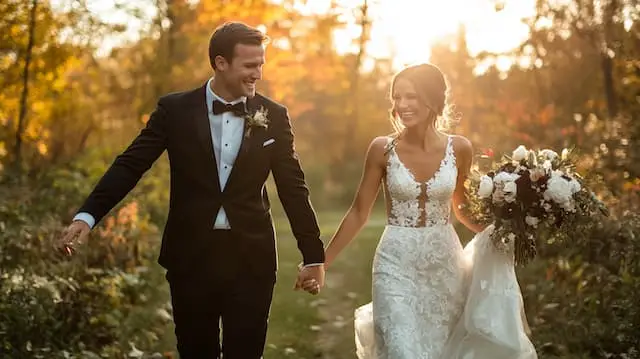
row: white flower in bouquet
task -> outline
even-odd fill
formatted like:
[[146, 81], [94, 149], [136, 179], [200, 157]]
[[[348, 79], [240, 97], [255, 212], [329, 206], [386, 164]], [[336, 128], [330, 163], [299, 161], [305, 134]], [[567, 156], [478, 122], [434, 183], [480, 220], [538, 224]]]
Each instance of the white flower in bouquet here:
[[559, 204], [563, 203], [571, 199], [572, 193], [572, 187], [570, 182], [563, 178], [555, 171], [551, 176], [547, 183], [547, 188], [543, 195], [546, 200], [551, 200]]
[[520, 177], [518, 174], [505, 172], [504, 171], [496, 174], [493, 180], [495, 186], [495, 190], [493, 193], [493, 203], [500, 203], [504, 201], [511, 203], [515, 201], [517, 188], [515, 181]]
[[525, 219], [525, 223], [530, 226], [536, 228], [537, 228], [538, 225], [540, 221], [537, 217], [530, 216], [526, 216]]
[[552, 162], [549, 160], [545, 160], [542, 166], [544, 170], [549, 171], [553, 170], [552, 169]]
[[515, 182], [514, 181], [505, 182], [502, 190], [504, 193], [504, 198], [506, 202], [511, 203], [515, 201], [516, 200], [517, 190], [517, 186]]
[[518, 162], [523, 160], [527, 157], [528, 153], [528, 151], [525, 146], [521, 145], [520, 146], [516, 148], [513, 152], [512, 157], [513, 160]]
[[486, 175], [483, 175], [480, 180], [478, 194], [480, 198], [488, 198], [493, 192], [494, 188], [494, 184], [492, 178]]
[[547, 183], [547, 188], [543, 195], [546, 200], [552, 200], [566, 210], [571, 212], [575, 211], [575, 204], [573, 200], [573, 195], [581, 189], [581, 185], [576, 179], [565, 179], [559, 171], [556, 171], [552, 173], [551, 177]]
[[564, 148], [561, 153], [561, 159], [564, 160], [568, 159], [569, 154], [569, 150], [566, 148]]
[[552, 150], [548, 149], [544, 149], [540, 151], [540, 154], [546, 159], [552, 161], [558, 158], [558, 153]]
[[506, 182], [504, 185], [503, 190], [505, 193], [509, 193], [513, 194], [517, 193], [517, 186], [515, 182], [513, 181], [509, 181], [511, 182]]
[[519, 174], [513, 173], [504, 172], [500, 172], [495, 175], [493, 182], [496, 184], [503, 184], [509, 182], [515, 182], [520, 176]]

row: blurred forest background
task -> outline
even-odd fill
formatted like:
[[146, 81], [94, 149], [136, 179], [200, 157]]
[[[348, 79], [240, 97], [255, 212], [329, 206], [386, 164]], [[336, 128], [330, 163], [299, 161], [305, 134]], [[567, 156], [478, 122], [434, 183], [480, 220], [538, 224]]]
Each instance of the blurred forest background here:
[[[298, 146], [326, 240], [349, 206], [359, 178], [365, 149], [373, 137], [390, 132], [388, 91], [391, 77], [399, 68], [398, 54], [372, 54], [377, 25], [386, 15], [375, 10], [392, 0], [310, 1], [327, 3], [322, 11], [309, 11], [304, 0], [145, 0], [116, 2], [117, 10], [127, 15], [127, 22], [110, 22], [86, 0], [2, 0], [0, 8], [0, 358], [176, 358], [168, 290], [156, 258], [168, 203], [168, 162], [163, 155], [134, 190], [94, 231], [90, 242], [74, 259], [62, 259], [52, 251], [51, 244], [112, 160], [142, 128], [160, 95], [202, 85], [211, 75], [207, 57], [208, 40], [214, 28], [227, 20], [239, 20], [261, 28], [271, 37], [261, 92], [289, 106]], [[518, 271], [534, 340], [541, 358], [640, 358], [640, 219], [637, 214], [640, 207], [640, 2], [636, 0], [531, 0], [531, 12], [521, 20], [527, 35], [508, 50], [470, 50], [469, 39], [475, 35], [464, 21], [451, 20], [456, 29], [445, 35], [427, 39], [429, 18], [447, 19], [448, 13], [438, 14], [439, 5], [415, 5], [425, 12], [425, 21], [403, 25], [414, 32], [402, 39], [416, 49], [426, 49], [429, 59], [447, 74], [460, 122], [452, 131], [471, 138], [478, 154], [499, 156], [522, 144], [532, 149], [574, 147], [580, 152], [579, 171], [589, 178], [599, 197], [611, 208], [611, 220], [593, 227], [592, 234], [569, 243], [543, 243], [538, 260]], [[281, 266], [265, 358], [353, 358], [353, 308], [370, 300], [370, 260], [385, 219], [379, 202], [368, 226], [328, 274], [327, 289], [318, 298], [291, 291], [296, 263], [300, 260], [285, 217], [275, 205]], [[468, 0], [486, 4], [498, 17], [524, 0]], [[397, 14], [417, 12], [406, 1]], [[466, 242], [471, 235], [459, 226], [460, 235]], [[509, 29], [485, 36], [509, 36]]]

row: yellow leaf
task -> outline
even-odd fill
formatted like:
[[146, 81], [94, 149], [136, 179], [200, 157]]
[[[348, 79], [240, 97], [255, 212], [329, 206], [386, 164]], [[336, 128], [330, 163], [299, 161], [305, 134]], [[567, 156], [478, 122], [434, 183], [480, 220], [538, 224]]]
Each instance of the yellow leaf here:
[[48, 152], [48, 148], [46, 144], [44, 142], [40, 141], [39, 141], [37, 145], [38, 152], [42, 155], [46, 155]]

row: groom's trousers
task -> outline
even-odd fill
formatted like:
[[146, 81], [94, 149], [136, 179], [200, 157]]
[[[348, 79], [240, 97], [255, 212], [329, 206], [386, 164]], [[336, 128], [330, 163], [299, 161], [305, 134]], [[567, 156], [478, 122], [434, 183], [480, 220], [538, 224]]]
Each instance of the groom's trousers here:
[[230, 231], [222, 230], [212, 230], [210, 243], [203, 249], [211, 253], [211, 260], [199, 265], [196, 270], [177, 273], [170, 270], [166, 274], [170, 287], [178, 351], [181, 359], [257, 359], [261, 358], [265, 344], [268, 318], [275, 281], [275, 273], [256, 274], [246, 270], [247, 264], [239, 254], [238, 238], [234, 238]]

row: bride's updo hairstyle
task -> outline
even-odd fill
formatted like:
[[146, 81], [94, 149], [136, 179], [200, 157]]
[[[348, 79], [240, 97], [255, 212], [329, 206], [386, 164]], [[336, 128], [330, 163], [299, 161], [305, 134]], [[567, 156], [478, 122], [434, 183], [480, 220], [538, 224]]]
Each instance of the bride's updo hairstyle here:
[[[410, 81], [413, 85], [420, 101], [430, 109], [430, 121], [434, 122], [437, 129], [447, 131], [454, 123], [452, 116], [453, 107], [449, 102], [449, 87], [446, 79], [443, 73], [436, 65], [426, 63], [406, 67], [395, 75], [392, 81], [390, 95], [392, 98], [397, 80], [401, 78]], [[391, 112], [391, 123], [398, 134], [405, 128], [398, 117], [396, 109], [392, 107]]]

